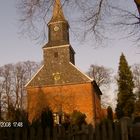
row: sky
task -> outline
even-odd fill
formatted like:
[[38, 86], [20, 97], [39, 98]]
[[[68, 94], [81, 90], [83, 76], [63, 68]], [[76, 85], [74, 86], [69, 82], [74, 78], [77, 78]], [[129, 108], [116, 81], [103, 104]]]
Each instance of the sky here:
[[[10, 63], [15, 63], [21, 61], [26, 61], [28, 60], [40, 62], [42, 59], [43, 54], [42, 51], [43, 44], [37, 44], [36, 41], [31, 40], [28, 38], [23, 37], [18, 33], [19, 31], [18, 13], [16, 7], [16, 0], [2, 0], [2, 1], [0, 5], [0, 66]], [[92, 40], [86, 41], [85, 43], [81, 43], [77, 41], [71, 39], [70, 42], [72, 46], [76, 53], [75, 59], [76, 63], [76, 66], [84, 72], [88, 71], [89, 68], [91, 64], [96, 64], [105, 66], [111, 68], [116, 72], [118, 68], [119, 58], [122, 52], [124, 53], [129, 64], [130, 65], [132, 65], [136, 63], [140, 63], [140, 47], [135, 46], [132, 41], [127, 39], [123, 40], [124, 39], [115, 39], [106, 43], [106, 46], [96, 48], [96, 46], [94, 46], [94, 42], [91, 43]], [[117, 34], [119, 35], [120, 34], [116, 32], [113, 34]]]

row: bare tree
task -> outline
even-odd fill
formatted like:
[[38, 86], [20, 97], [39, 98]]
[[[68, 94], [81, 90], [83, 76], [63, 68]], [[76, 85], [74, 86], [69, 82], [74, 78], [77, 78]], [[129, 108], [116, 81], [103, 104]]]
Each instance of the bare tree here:
[[[3, 104], [2, 99], [3, 93], [4, 85], [3, 81], [0, 80], [0, 121], [2, 118], [2, 108]], [[1, 72], [2, 72], [0, 68], [0, 74], [1, 76]]]
[[1, 67], [0, 68], [0, 115], [2, 114], [1, 112], [2, 110], [7, 111], [7, 114], [9, 114], [11, 110], [9, 110], [13, 108], [20, 109], [25, 109], [26, 99], [26, 91], [24, 86], [37, 70], [39, 68], [40, 64], [40, 63], [29, 61], [25, 61], [27, 62], [20, 62], [16, 64], [8, 64]]
[[108, 86], [111, 82], [111, 73], [112, 73], [111, 69], [107, 68], [103, 66], [93, 65], [91, 65], [88, 73], [89, 76], [94, 79], [99, 87], [103, 87]]
[[2, 100], [3, 108], [7, 108], [8, 113], [10, 109], [10, 105], [12, 104], [13, 91], [12, 82], [12, 75], [13, 77], [12, 73], [13, 69], [13, 65], [11, 64], [7, 64], [9, 65], [6, 65], [0, 68], [1, 70], [0, 69], [1, 73], [0, 72], [1, 76], [0, 74], [1, 86], [2, 91], [1, 95], [2, 93], [1, 100]]
[[[84, 37], [92, 37], [92, 40], [95, 39], [95, 41], [101, 41], [104, 39], [108, 38], [107, 31], [108, 33], [108, 28], [112, 25], [116, 24], [117, 25], [121, 25], [124, 29], [128, 37], [129, 36], [134, 36], [136, 37], [136, 41], [139, 41], [139, 35], [140, 15], [137, 15], [138, 12], [140, 12], [139, 0], [135, 0], [133, 1], [136, 5], [137, 13], [131, 12], [130, 10], [121, 8], [119, 4], [118, 5], [115, 1], [109, 0], [62, 0], [61, 2], [69, 21], [70, 24], [70, 28], [74, 34], [78, 34], [79, 31], [80, 37], [83, 34]], [[50, 12], [52, 9], [52, 4], [53, 6], [55, 0], [21, 0], [18, 4], [18, 8], [20, 12], [21, 30], [22, 34], [27, 33], [30, 37], [34, 37], [34, 39], [42, 39], [40, 40], [46, 41], [48, 35], [47, 30], [47, 23], [50, 18]], [[121, 5], [129, 3], [122, 0], [117, 3], [121, 3]], [[71, 10], [76, 13], [71, 18], [70, 14]], [[72, 24], [72, 23], [75, 19], [75, 17], [78, 22], [78, 24]], [[113, 15], [114, 10], [119, 11], [116, 13], [117, 15]], [[79, 26], [79, 21], [82, 25], [78, 31]], [[116, 16], [118, 15], [118, 21], [116, 21]], [[110, 24], [113, 22], [115, 24]]]
[[107, 106], [111, 105], [111, 100], [112, 102], [111, 96], [113, 96], [108, 94], [108, 90], [110, 86], [111, 81], [112, 83], [112, 77], [111, 79], [112, 75], [112, 70], [103, 66], [93, 65], [91, 65], [89, 71], [88, 70], [88, 75], [95, 80], [98, 86], [99, 86], [103, 93], [102, 98], [102, 105], [103, 107], [107, 107]]
[[139, 31], [140, 25], [140, 16], [138, 12], [135, 11], [137, 10], [131, 10], [126, 8], [120, 7], [115, 7], [113, 6], [111, 7], [113, 12], [111, 13], [115, 13], [112, 15], [115, 16], [115, 17], [111, 24], [112, 25], [111, 28], [114, 27], [116, 27], [117, 31], [121, 31], [119, 32], [123, 34], [121, 35], [123, 36], [119, 37], [120, 39], [121, 37], [126, 39], [126, 38], [130, 38], [131, 39], [137, 44], [139, 44], [140, 38], [140, 29]]
[[135, 86], [136, 94], [138, 99], [140, 99], [140, 64], [136, 64], [132, 66], [133, 77]]
[[132, 66], [133, 78], [135, 86], [136, 101], [135, 104], [134, 116], [136, 117], [140, 117], [140, 64], [136, 64]]
[[15, 80], [16, 78], [14, 86], [15, 84], [16, 86], [15, 85], [16, 100], [16, 106], [22, 109], [25, 108], [26, 97], [26, 93], [25, 86], [27, 83], [39, 68], [41, 64], [42, 63], [39, 63], [31, 61], [28, 61], [24, 62], [20, 62], [16, 64], [15, 65]]
[[[82, 20], [82, 25], [84, 25], [81, 33], [79, 34], [84, 33], [83, 36], [90, 34], [92, 34], [95, 39], [100, 39], [101, 41], [103, 37], [103, 33], [102, 33], [104, 29], [105, 23], [103, 23], [105, 15], [107, 17], [105, 13], [106, 13], [108, 2], [108, 0], [71, 0], [63, 0], [62, 2], [61, 0], [62, 6], [65, 10], [65, 12], [68, 17], [67, 19], [69, 20], [71, 30], [74, 30], [74, 34], [76, 34], [77, 30], [79, 26], [74, 26], [76, 25], [75, 23], [73, 28], [72, 23], [75, 19], [75, 22], [81, 22]], [[34, 39], [42, 39], [46, 41], [48, 35], [47, 30], [47, 23], [50, 18], [50, 12], [55, 1], [56, 0], [20, 0], [18, 4], [18, 8], [20, 12], [21, 29], [22, 35], [23, 33], [27, 33], [30, 37], [34, 37]], [[76, 21], [73, 13], [73, 15], [71, 19], [70, 17], [69, 19], [71, 10], [75, 11], [75, 13], [79, 13], [79, 17], [76, 16]], [[79, 32], [81, 29], [78, 30]]]
[[[16, 85], [14, 86], [15, 98], [15, 107], [19, 108], [21, 106], [22, 109], [23, 92], [24, 86], [24, 80], [23, 82], [25, 75], [24, 77], [25, 73], [25, 70], [22, 65], [23, 64], [19, 63], [17, 64], [16, 65], [14, 70], [14, 74], [13, 85]], [[20, 100], [18, 99], [21, 98], [21, 102], [19, 103]]]
[[134, 0], [135, 3], [137, 7], [137, 8], [140, 16], [140, 0]]

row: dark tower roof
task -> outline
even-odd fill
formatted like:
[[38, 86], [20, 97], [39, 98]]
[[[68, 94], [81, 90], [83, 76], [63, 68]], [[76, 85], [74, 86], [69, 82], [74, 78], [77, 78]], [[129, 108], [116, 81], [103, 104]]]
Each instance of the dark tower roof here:
[[54, 22], [62, 21], [67, 22], [64, 16], [61, 4], [60, 0], [55, 0], [53, 10], [53, 14], [51, 19], [49, 23], [47, 24], [50, 24]]

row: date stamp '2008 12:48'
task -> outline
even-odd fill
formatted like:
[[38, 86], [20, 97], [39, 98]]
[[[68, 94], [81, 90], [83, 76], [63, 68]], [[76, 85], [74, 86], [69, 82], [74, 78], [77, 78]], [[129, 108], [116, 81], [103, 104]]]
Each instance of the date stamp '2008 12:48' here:
[[0, 124], [0, 128], [7, 128], [10, 127], [8, 128], [13, 127], [23, 127], [23, 122], [7, 122], [1, 121]]

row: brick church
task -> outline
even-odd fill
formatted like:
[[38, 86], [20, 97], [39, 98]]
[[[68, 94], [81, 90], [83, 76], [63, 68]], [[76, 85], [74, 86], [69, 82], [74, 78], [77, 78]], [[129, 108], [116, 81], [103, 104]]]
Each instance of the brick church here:
[[28, 107], [27, 107], [29, 115], [29, 120], [31, 121], [37, 118], [44, 107], [49, 106], [54, 114], [58, 114], [62, 113], [71, 114], [75, 110], [79, 111], [86, 114], [86, 122], [94, 124], [99, 121], [100, 121], [101, 117], [101, 104], [100, 97], [102, 94], [99, 88], [94, 80], [93, 80], [78, 69], [75, 65], [75, 53], [69, 41], [69, 25], [67, 21], [64, 16], [60, 0], [55, 0], [54, 4], [52, 17], [48, 24], [48, 42], [43, 48], [43, 65], [38, 71], [26, 85], [28, 102]]

